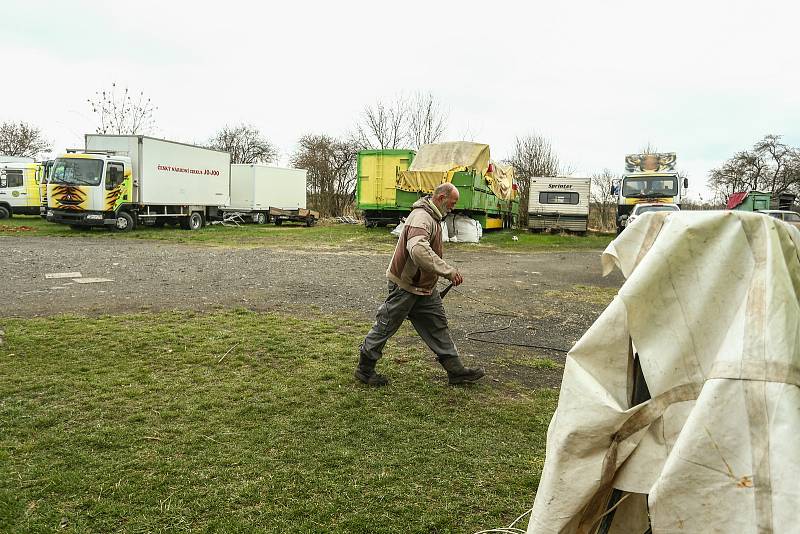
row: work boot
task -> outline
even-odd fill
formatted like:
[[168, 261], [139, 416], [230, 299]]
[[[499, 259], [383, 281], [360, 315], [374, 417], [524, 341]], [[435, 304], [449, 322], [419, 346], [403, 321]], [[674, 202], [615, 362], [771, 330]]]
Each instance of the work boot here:
[[454, 385], [465, 383], [474, 383], [485, 375], [485, 370], [482, 368], [468, 368], [464, 367], [459, 357], [455, 356], [441, 359], [439, 360], [441, 364], [447, 372], [449, 384]]
[[388, 385], [390, 381], [385, 377], [375, 372], [376, 361], [369, 358], [362, 354], [360, 354], [358, 365], [354, 373], [355, 378], [367, 385], [377, 387]]

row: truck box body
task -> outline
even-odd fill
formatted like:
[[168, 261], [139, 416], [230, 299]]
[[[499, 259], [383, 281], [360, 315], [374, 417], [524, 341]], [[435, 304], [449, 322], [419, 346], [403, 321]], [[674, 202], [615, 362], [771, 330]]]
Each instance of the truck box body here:
[[131, 158], [134, 179], [133, 202], [143, 205], [178, 205], [219, 206], [228, 204], [230, 199], [230, 157], [228, 153], [180, 143], [136, 135], [111, 135], [87, 134], [85, 138], [86, 151], [113, 151]]
[[587, 232], [590, 194], [590, 179], [575, 177], [531, 177], [530, 184], [529, 203], [528, 210], [529, 218], [528, 227], [533, 230], [543, 230], [557, 228], [578, 232]]
[[303, 169], [284, 168], [253, 164], [232, 164], [231, 172], [230, 202], [225, 206], [225, 210], [268, 211], [270, 207], [285, 209], [291, 209], [306, 208], [306, 179], [307, 171]]

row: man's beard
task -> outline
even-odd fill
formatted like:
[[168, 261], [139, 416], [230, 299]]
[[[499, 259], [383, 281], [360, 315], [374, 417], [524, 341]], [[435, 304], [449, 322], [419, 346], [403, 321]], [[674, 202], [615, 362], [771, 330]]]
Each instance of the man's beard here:
[[443, 218], [451, 211], [447, 208], [447, 200], [446, 200], [441, 204], [436, 204], [434, 203], [440, 212]]

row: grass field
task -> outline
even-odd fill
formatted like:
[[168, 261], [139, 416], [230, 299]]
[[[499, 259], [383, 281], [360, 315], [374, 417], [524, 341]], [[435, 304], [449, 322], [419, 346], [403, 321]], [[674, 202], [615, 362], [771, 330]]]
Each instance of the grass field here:
[[[531, 506], [543, 460], [546, 428], [558, 397], [553, 389], [531, 391], [509, 385], [487, 384], [452, 389], [421, 346], [404, 353], [391, 343], [380, 366], [393, 380], [391, 387], [375, 390], [357, 385], [351, 375], [356, 357], [354, 350], [369, 325], [320, 315], [301, 318], [231, 309], [207, 314], [170, 313], [86, 318], [75, 316], [2, 320], [5, 340], [0, 346], [0, 532], [254, 532], [469, 532], [506, 525]], [[332, 231], [369, 235], [363, 228], [340, 227], [296, 230], [306, 236]], [[245, 233], [276, 235], [289, 229], [247, 228]], [[189, 236], [214, 235], [216, 227]]]
[[[246, 247], [270, 247], [317, 248], [390, 252], [396, 243], [396, 238], [385, 228], [367, 229], [361, 225], [323, 224], [310, 228], [289, 224], [281, 226], [248, 224], [238, 227], [228, 227], [220, 225], [208, 226], [198, 231], [189, 231], [171, 227], [160, 228], [141, 227], [131, 232], [123, 234], [100, 228], [88, 230], [73, 230], [69, 226], [47, 222], [38, 217], [15, 216], [0, 222], [0, 238], [33, 236], [86, 237], [112, 239], [127, 238], [155, 240], [213, 246]], [[614, 238], [610, 235], [588, 235], [584, 237], [565, 234], [536, 234], [520, 230], [504, 230], [485, 233], [479, 244], [453, 243], [447, 246], [466, 250], [500, 250], [520, 252], [563, 250], [602, 249]]]

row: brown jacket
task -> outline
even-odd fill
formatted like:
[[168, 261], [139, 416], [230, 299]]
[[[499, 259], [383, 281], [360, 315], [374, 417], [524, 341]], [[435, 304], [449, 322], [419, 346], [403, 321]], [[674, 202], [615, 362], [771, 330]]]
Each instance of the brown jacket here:
[[441, 214], [431, 201], [431, 197], [427, 196], [414, 203], [400, 235], [386, 275], [388, 279], [409, 292], [421, 295], [431, 295], [440, 275], [450, 280], [458, 271], [442, 259], [442, 234], [440, 222], [442, 218]]

